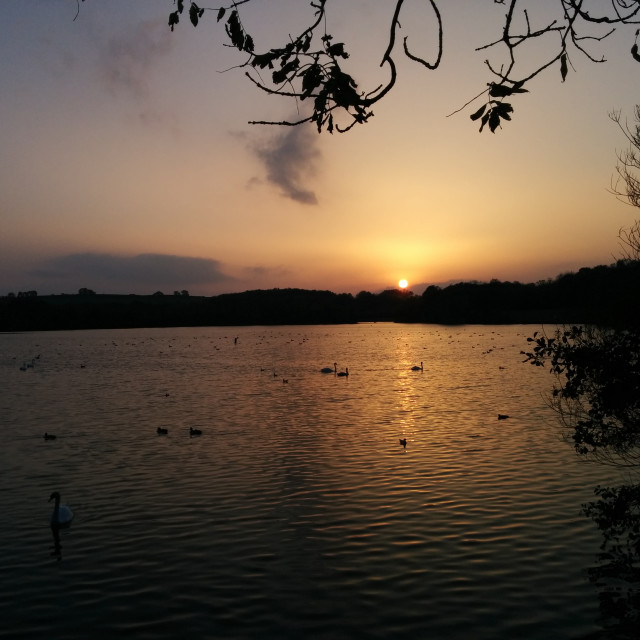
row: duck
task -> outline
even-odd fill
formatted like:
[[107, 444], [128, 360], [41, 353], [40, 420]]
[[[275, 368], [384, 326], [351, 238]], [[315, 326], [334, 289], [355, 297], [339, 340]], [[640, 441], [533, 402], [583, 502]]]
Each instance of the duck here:
[[160, 435], [167, 435], [168, 433], [168, 429], [166, 428], [158, 427], [157, 430], [157, 434]]
[[198, 436], [202, 435], [202, 430], [193, 428], [194, 427], [190, 427], [190, 436]]
[[56, 435], [45, 432], [44, 435], [44, 440], [46, 441], [50, 440], [54, 440], [56, 439]]
[[349, 372], [348, 368], [345, 368], [345, 370], [343, 373], [342, 371], [337, 373], [337, 376], [340, 377], [347, 377], [349, 376]]
[[337, 363], [334, 362], [333, 368], [329, 367], [325, 367], [320, 370], [321, 373], [337, 373]]
[[68, 506], [64, 505], [60, 506], [60, 501], [61, 497], [59, 491], [55, 491], [50, 495], [49, 502], [55, 499], [54, 509], [51, 518], [51, 527], [57, 527], [62, 526], [70, 523], [74, 516], [74, 514]]
[[423, 371], [423, 361], [422, 363], [421, 361], [420, 366], [415, 365], [412, 367], [411, 368], [412, 371]]
[[399, 439], [399, 442], [405, 449], [407, 444], [407, 439], [405, 438], [401, 438], [403, 439]]

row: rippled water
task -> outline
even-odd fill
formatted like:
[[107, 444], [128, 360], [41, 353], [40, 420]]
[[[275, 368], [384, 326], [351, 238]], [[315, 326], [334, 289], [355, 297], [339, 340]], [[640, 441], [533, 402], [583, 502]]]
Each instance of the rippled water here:
[[[557, 421], [541, 397], [553, 381], [546, 371], [522, 364], [521, 350], [536, 327], [445, 327], [418, 325], [366, 324], [350, 326], [208, 328], [0, 334], [0, 452], [2, 571], [0, 586], [0, 635], [4, 638], [274, 638], [476, 638], [580, 638], [598, 630], [598, 600], [585, 575], [601, 543], [594, 526], [579, 509], [610, 470], [581, 462], [560, 438]], [[57, 489], [76, 514], [70, 527], [61, 531], [61, 557], [55, 556], [47, 499]], [[336, 361], [351, 373], [347, 379], [318, 371]], [[189, 426], [203, 430], [202, 437], [189, 437]], [[56, 441], [43, 441], [44, 431], [58, 435]], [[166, 437], [155, 434], [158, 425], [169, 429]], [[423, 360], [424, 371], [409, 370]]]

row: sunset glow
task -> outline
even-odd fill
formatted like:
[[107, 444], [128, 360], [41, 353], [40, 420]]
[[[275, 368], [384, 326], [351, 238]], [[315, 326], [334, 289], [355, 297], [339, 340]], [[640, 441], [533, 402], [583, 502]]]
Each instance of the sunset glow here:
[[398, 284], [399, 288], [404, 289], [406, 289], [408, 285], [408, 283], [406, 279], [401, 279]]
[[[211, 20], [194, 29], [168, 30], [164, 4], [151, 0], [82, 3], [76, 20], [76, 2], [6, 2], [0, 27], [3, 131], [0, 179], [0, 296], [10, 292], [73, 293], [84, 286], [101, 293], [165, 293], [185, 289], [196, 295], [291, 287], [353, 293], [384, 290], [402, 271], [417, 295], [430, 284], [493, 279], [532, 282], [615, 260], [619, 229], [633, 223], [633, 212], [609, 193], [617, 153], [627, 142], [607, 116], [614, 107], [630, 118], [638, 98], [633, 81], [638, 71], [624, 38], [607, 40], [606, 65], [571, 59], [577, 71], [564, 83], [550, 73], [515, 102], [513, 119], [494, 134], [481, 133], [466, 111], [447, 117], [487, 86], [477, 84], [487, 66], [475, 47], [500, 38], [490, 3], [442, 3], [443, 19], [457, 55], [445, 59], [443, 69], [434, 72], [404, 62], [395, 87], [375, 111], [376, 117], [344, 134], [319, 135], [314, 127], [249, 126], [248, 120], [283, 120], [306, 106], [264, 95], [239, 72], [217, 73], [239, 64], [235, 52], [225, 45], [224, 27]], [[350, 51], [347, 72], [374, 87], [385, 81], [379, 64], [388, 34], [386, 3], [339, 3], [341, 20], [326, 26]], [[255, 3], [252, 24], [273, 24], [269, 3]], [[307, 3], [290, 3], [306, 15]], [[361, 23], [366, 13], [366, 29], [348, 30]]]

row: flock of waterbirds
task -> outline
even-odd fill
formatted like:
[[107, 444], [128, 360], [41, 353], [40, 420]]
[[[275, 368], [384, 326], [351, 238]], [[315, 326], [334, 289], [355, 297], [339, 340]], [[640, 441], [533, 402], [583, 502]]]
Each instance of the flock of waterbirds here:
[[[324, 374], [333, 374], [338, 377], [349, 377], [349, 370], [347, 366], [344, 371], [337, 371], [337, 362], [334, 362], [333, 367], [324, 367], [319, 370]], [[193, 427], [189, 427], [189, 437], [197, 437], [202, 435], [202, 430]], [[40, 354], [37, 357], [32, 359], [30, 363], [26, 363], [19, 368], [23, 370], [34, 367], [36, 360], [40, 358]], [[49, 441], [56, 440], [57, 435], [45, 432], [43, 437], [45, 441]], [[157, 435], [168, 435], [168, 428], [158, 426], [156, 431]], [[410, 370], [424, 372], [424, 363], [421, 361], [419, 366], [417, 365], [412, 366]], [[402, 447], [406, 449], [407, 443], [406, 438], [403, 438], [398, 440]], [[510, 417], [505, 414], [498, 414], [498, 420], [504, 420]], [[283, 378], [282, 383], [288, 383], [288, 379]], [[277, 377], [277, 373], [274, 371], [272, 376]], [[237, 337], [234, 342], [237, 343]], [[167, 392], [166, 396], [170, 395]]]
[[[61, 555], [61, 549], [59, 535], [59, 530], [69, 525], [75, 516], [69, 506], [60, 504], [61, 497], [59, 491], [55, 491], [49, 496], [49, 501], [55, 501], [50, 523], [54, 538], [54, 555], [60, 559]], [[324, 367], [319, 370], [321, 374], [333, 374], [337, 377], [344, 378], [349, 378], [349, 368], [339, 371], [335, 361], [332, 367]], [[35, 358], [24, 361], [19, 370], [26, 371], [35, 368], [41, 357], [39, 353]], [[188, 427], [189, 438], [201, 436], [204, 431], [193, 427]], [[420, 361], [419, 365], [410, 366], [410, 372], [424, 372], [424, 363]], [[169, 434], [169, 430], [164, 427], [157, 427], [156, 432], [158, 436], [165, 436]], [[46, 431], [43, 437], [45, 441], [55, 441], [57, 436]], [[405, 450], [408, 442], [406, 437], [399, 439], [399, 445]], [[506, 420], [511, 416], [504, 414], [497, 414], [498, 420]], [[282, 378], [282, 383], [288, 383], [288, 378]], [[494, 349], [488, 349], [483, 355], [490, 353]], [[278, 377], [276, 372], [272, 369], [273, 377]], [[235, 345], [239, 342], [237, 336], [234, 340]], [[85, 368], [85, 364], [81, 363], [80, 368]], [[501, 365], [500, 369], [505, 369]]]
[[[60, 495], [57, 491], [50, 495], [50, 500], [55, 499], [55, 505], [51, 520], [52, 527], [62, 526], [69, 523], [73, 517], [73, 514], [68, 506], [60, 506]], [[334, 362], [332, 367], [324, 367], [319, 370], [324, 374], [333, 374], [337, 377], [346, 378], [349, 376], [349, 370], [347, 366], [343, 371], [338, 371], [337, 366], [337, 362]], [[40, 359], [40, 354], [28, 361], [25, 361], [20, 368], [23, 371], [35, 367], [36, 362]], [[193, 427], [189, 427], [189, 437], [197, 437], [202, 435], [202, 430]], [[424, 364], [421, 360], [420, 365], [415, 365], [410, 368], [411, 371], [420, 372], [424, 372]], [[168, 435], [169, 431], [166, 427], [157, 427], [156, 433], [160, 436], [164, 435]], [[45, 441], [51, 441], [56, 440], [57, 435], [45, 432], [43, 437]], [[400, 438], [398, 443], [405, 449], [407, 445], [407, 438]], [[504, 420], [510, 417], [505, 414], [498, 414], [498, 420]], [[283, 378], [282, 383], [288, 383], [288, 379]], [[234, 344], [237, 344], [239, 338], [234, 338]], [[278, 377], [274, 370], [273, 376]]]
[[[50, 523], [52, 528], [56, 530], [60, 527], [70, 524], [73, 517], [73, 513], [67, 505], [60, 504], [61, 497], [59, 492], [55, 491], [50, 496], [49, 501], [55, 500], [55, 504]], [[347, 367], [344, 371], [337, 372], [337, 363], [332, 367], [325, 367], [321, 369], [321, 373], [332, 373], [339, 377], [349, 377], [349, 372]], [[197, 437], [202, 435], [203, 431], [193, 427], [189, 427], [189, 437]], [[157, 435], [168, 435], [169, 431], [168, 428], [158, 426], [156, 431]], [[46, 432], [44, 434], [44, 440], [49, 441], [56, 440], [57, 435]], [[405, 449], [407, 445], [407, 438], [401, 438], [398, 443]], [[417, 371], [423, 371], [423, 363], [421, 362], [419, 367], [414, 365], [410, 370]], [[56, 541], [56, 555], [59, 555], [59, 541]], [[283, 378], [284, 383], [289, 381]], [[498, 417], [502, 419], [503, 415]]]

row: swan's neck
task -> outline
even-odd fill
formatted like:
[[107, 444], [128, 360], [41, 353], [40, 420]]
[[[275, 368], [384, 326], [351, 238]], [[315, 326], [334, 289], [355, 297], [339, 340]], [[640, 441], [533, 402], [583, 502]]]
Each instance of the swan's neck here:
[[60, 523], [59, 522], [59, 516], [60, 498], [56, 496], [55, 501], [54, 508], [52, 518], [52, 522], [56, 524]]

